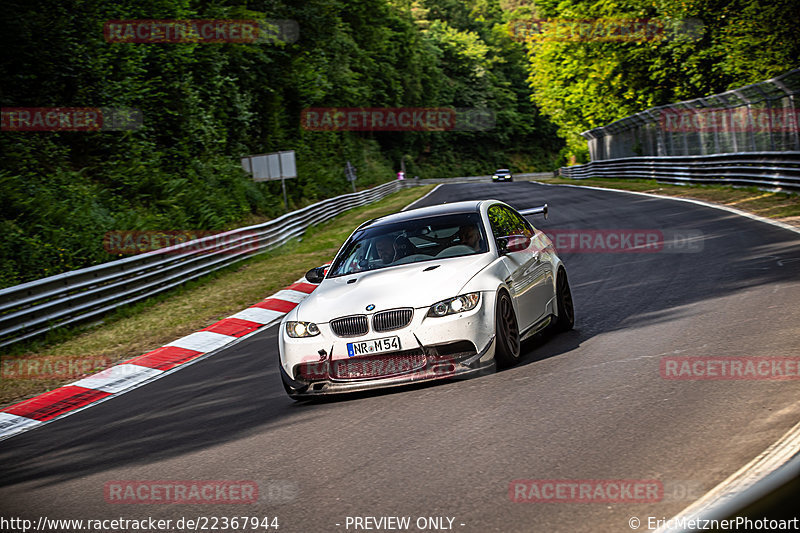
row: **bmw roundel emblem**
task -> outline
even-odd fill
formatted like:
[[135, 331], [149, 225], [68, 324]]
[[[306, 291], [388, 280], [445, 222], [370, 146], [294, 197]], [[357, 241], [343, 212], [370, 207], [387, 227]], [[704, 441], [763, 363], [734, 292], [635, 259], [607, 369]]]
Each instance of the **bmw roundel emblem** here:
[[374, 304], [370, 304], [366, 306], [366, 310], [369, 311], [371, 311], [375, 309], [375, 305]]

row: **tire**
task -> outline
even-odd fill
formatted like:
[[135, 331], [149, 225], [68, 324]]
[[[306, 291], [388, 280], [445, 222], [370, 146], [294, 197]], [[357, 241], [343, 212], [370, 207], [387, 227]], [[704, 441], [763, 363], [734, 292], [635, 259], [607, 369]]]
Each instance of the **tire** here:
[[279, 363], [279, 372], [284, 390], [289, 397], [296, 402], [302, 401], [304, 398], [297, 395], [297, 390], [292, 387], [287, 381], [287, 378], [283, 369]]
[[557, 332], [563, 332], [573, 329], [574, 325], [574, 307], [566, 271], [562, 267], [558, 273], [556, 283], [556, 302], [558, 315], [554, 324], [553, 330]]
[[288, 385], [287, 385], [285, 381], [282, 381], [283, 386], [286, 393], [289, 398], [296, 402], [302, 401], [303, 398], [295, 394], [296, 391]]
[[518, 323], [510, 296], [504, 290], [498, 294], [495, 317], [496, 325], [496, 334], [495, 338], [496, 344], [495, 357], [498, 367], [508, 367], [512, 366], [518, 362], [520, 357], [520, 340]]

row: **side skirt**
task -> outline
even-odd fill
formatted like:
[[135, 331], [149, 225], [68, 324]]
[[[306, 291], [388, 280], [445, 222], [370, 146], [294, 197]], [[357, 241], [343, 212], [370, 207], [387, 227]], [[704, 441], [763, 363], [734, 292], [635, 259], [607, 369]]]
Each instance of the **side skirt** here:
[[520, 341], [523, 341], [529, 338], [545, 329], [552, 321], [554, 315], [549, 315], [533, 325], [520, 335]]

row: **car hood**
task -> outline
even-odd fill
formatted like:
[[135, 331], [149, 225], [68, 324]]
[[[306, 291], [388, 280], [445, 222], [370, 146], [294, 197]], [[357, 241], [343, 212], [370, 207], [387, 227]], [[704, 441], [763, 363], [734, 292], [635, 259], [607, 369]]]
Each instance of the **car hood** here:
[[[322, 323], [337, 317], [355, 314], [365, 314], [367, 305], [374, 305], [374, 311], [403, 307], [427, 307], [441, 300], [457, 296], [470, 279], [494, 260], [491, 252], [477, 255], [448, 258], [363, 272], [324, 280], [312, 294], [295, 309], [296, 319]], [[356, 279], [352, 284], [347, 282]], [[435, 266], [432, 270], [425, 270]]]

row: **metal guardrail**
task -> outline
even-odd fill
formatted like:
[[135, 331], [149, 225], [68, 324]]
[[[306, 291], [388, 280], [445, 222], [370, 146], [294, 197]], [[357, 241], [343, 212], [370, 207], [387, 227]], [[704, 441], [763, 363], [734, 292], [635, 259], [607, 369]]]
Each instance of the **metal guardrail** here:
[[769, 190], [800, 191], [800, 151], [787, 151], [783, 152], [754, 152], [719, 154], [700, 156], [631, 157], [600, 161], [593, 161], [586, 164], [560, 168], [560, 174], [565, 177], [575, 179], [584, 179], [592, 177], [603, 178], [654, 179], [661, 182], [678, 183], [720, 184], [738, 186], [752, 186]]
[[800, 151], [800, 106], [796, 105], [800, 92], [800, 69], [795, 69], [775, 78], [705, 97], [654, 107], [582, 133], [587, 142], [592, 161], [648, 156], [683, 156], [772, 151]]
[[237, 229], [118, 260], [52, 276], [0, 290], [0, 348], [39, 335], [56, 328], [98, 317], [123, 305], [130, 304], [158, 294], [181, 284], [274, 248], [304, 233], [307, 228], [330, 219], [347, 210], [376, 201], [413, 183], [393, 181], [368, 190], [327, 199], [265, 223]]

